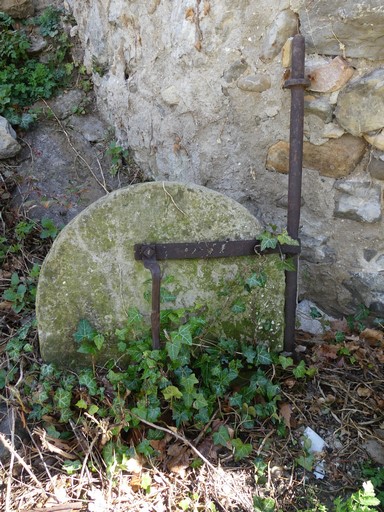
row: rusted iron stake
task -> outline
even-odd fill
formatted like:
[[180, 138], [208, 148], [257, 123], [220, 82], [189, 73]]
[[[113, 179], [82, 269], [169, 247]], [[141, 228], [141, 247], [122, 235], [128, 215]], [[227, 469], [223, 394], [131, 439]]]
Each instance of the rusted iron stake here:
[[[305, 39], [301, 34], [293, 37], [292, 48], [292, 58], [291, 77], [285, 82], [284, 87], [291, 89], [290, 134], [290, 143], [288, 189], [288, 204], [287, 227], [288, 234], [294, 239], [298, 240], [300, 218], [301, 196], [302, 172], [303, 146], [304, 102], [304, 89], [309, 85], [309, 81], [304, 77], [305, 55]], [[286, 272], [285, 309], [284, 351], [294, 354], [295, 346], [295, 329], [297, 298], [297, 284], [299, 256], [295, 255], [293, 259], [295, 270]]]

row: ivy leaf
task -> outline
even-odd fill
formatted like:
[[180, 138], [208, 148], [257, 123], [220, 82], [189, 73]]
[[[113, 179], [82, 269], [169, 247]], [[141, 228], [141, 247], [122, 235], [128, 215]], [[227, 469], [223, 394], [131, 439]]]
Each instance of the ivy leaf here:
[[166, 344], [166, 350], [171, 361], [177, 361], [177, 359], [181, 349], [181, 345], [180, 341], [176, 341], [175, 339], [171, 337], [171, 341], [167, 341]]
[[70, 407], [72, 397], [72, 393], [70, 390], [66, 390], [62, 388], [58, 388], [55, 393], [54, 398], [58, 408], [61, 410], [64, 410]]
[[183, 394], [176, 386], [171, 385], [162, 390], [162, 394], [164, 395], [165, 400], [170, 401], [175, 398], [176, 399], [182, 398]]
[[243, 458], [247, 457], [251, 453], [253, 449], [252, 444], [248, 443], [243, 443], [242, 439], [236, 438], [231, 440], [231, 443], [235, 451], [234, 456], [235, 461], [238, 461]]
[[290, 366], [293, 366], [294, 362], [292, 358], [290, 357], [286, 357], [282, 355], [279, 355], [279, 362], [281, 365], [284, 370]]
[[199, 383], [199, 382], [194, 373], [189, 374], [191, 375], [181, 377], [180, 382], [181, 386], [185, 389], [185, 391], [193, 392], [194, 390], [195, 385]]
[[226, 447], [228, 442], [230, 441], [230, 436], [227, 428], [222, 425], [223, 426], [220, 426], [218, 431], [213, 434], [213, 441], [215, 445], [220, 445]]
[[74, 338], [76, 342], [80, 343], [84, 340], [90, 340], [97, 334], [96, 332], [88, 320], [84, 319], [82, 319], [78, 324], [77, 330], [74, 334]]
[[250, 290], [254, 288], [259, 287], [264, 288], [267, 281], [267, 277], [265, 273], [263, 272], [259, 272], [261, 273], [254, 273], [246, 280], [246, 284], [247, 286]]
[[247, 346], [243, 346], [242, 349], [242, 353], [243, 355], [246, 359], [247, 363], [252, 364], [254, 361], [256, 357], [257, 353], [253, 347], [249, 345]]
[[97, 349], [98, 350], [100, 351], [101, 350], [105, 343], [105, 339], [103, 335], [99, 334], [97, 334], [93, 339], [93, 343], [94, 343]]
[[208, 402], [207, 401], [202, 393], [197, 393], [196, 396], [195, 400], [193, 403], [193, 408], [197, 409], [198, 410], [202, 409], [208, 406]]
[[95, 378], [92, 373], [92, 370], [85, 370], [80, 373], [79, 378], [79, 382], [80, 386], [84, 386], [88, 388], [90, 395], [96, 395], [98, 391], [98, 387], [97, 382]]
[[305, 377], [306, 373], [306, 366], [304, 361], [301, 361], [298, 365], [297, 367], [292, 370], [293, 375], [297, 378], [301, 378]]
[[263, 251], [270, 248], [272, 249], [276, 248], [278, 240], [270, 233], [266, 231], [264, 231], [260, 236], [260, 242], [261, 240], [260, 247], [261, 251]]
[[263, 365], [270, 365], [272, 361], [271, 355], [267, 349], [264, 345], [258, 345], [256, 348], [256, 353], [257, 355], [256, 360], [258, 364]]
[[277, 235], [277, 239], [279, 243], [283, 245], [284, 244], [295, 246], [299, 246], [299, 242], [288, 235], [288, 233], [285, 229], [283, 232]]
[[88, 405], [86, 401], [82, 399], [81, 399], [75, 404], [76, 406], [77, 407], [81, 409], [87, 409], [88, 407]]
[[171, 333], [171, 340], [180, 344], [188, 345], [191, 346], [192, 344], [192, 336], [189, 325], [185, 324], [180, 326], [177, 332], [175, 332]]
[[295, 459], [297, 464], [298, 464], [308, 471], [312, 471], [313, 470], [314, 460], [314, 455], [312, 454], [308, 454], [299, 457], [296, 459]]
[[242, 313], [246, 310], [246, 306], [245, 305], [241, 300], [238, 300], [232, 305], [231, 310], [234, 314], [238, 314]]

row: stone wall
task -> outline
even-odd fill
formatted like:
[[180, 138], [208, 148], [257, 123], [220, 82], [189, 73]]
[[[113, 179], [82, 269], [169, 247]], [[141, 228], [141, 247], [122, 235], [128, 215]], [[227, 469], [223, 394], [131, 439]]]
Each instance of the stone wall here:
[[307, 73], [312, 83], [306, 95], [305, 136], [301, 239], [304, 245], [300, 276], [300, 294], [313, 300], [328, 312], [351, 312], [361, 302], [384, 314], [384, 241], [382, 211], [382, 190], [384, 171], [384, 61], [380, 61], [384, 39], [384, 8], [382, 0], [130, 0], [67, 0], [68, 7], [72, 9], [85, 50], [85, 65], [93, 72], [100, 108], [115, 127], [119, 141], [130, 148], [147, 175], [157, 180], [176, 180], [201, 184], [229, 195], [243, 204], [263, 222], [285, 226], [287, 202], [287, 172], [290, 95], [282, 87], [288, 50], [282, 51], [287, 39], [300, 29], [307, 41]]

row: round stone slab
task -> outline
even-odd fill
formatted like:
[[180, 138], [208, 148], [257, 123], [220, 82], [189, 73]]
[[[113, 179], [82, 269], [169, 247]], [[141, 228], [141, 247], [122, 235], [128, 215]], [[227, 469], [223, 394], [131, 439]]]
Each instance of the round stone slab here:
[[[134, 245], [138, 243], [156, 243], [235, 240], [256, 238], [262, 229], [258, 221], [244, 207], [227, 197], [204, 187], [171, 182], [151, 182], [132, 186], [115, 191], [93, 203], [66, 226], [55, 241], [41, 269], [37, 293], [37, 316], [41, 353], [44, 360], [65, 367], [79, 367], [89, 363], [88, 356], [80, 353], [74, 335], [81, 319], [90, 322], [99, 333], [108, 334], [108, 342], [96, 360], [101, 363], [112, 358], [121, 358], [114, 335], [116, 329], [124, 327], [130, 308], [137, 308], [142, 314], [149, 331], [151, 307], [151, 275], [142, 262], [134, 260]], [[284, 272], [276, 268], [277, 255], [261, 256], [253, 256], [198, 260], [171, 260], [161, 261], [163, 297], [162, 309], [199, 307], [206, 321], [212, 338], [238, 336], [256, 342], [267, 342], [275, 349], [281, 349], [284, 314]]]

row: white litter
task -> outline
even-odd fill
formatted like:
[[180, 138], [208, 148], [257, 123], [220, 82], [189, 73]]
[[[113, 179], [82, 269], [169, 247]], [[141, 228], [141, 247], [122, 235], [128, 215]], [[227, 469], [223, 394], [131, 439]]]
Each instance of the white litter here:
[[[306, 427], [304, 434], [305, 437], [310, 440], [311, 444], [310, 449], [309, 447], [309, 452], [315, 454], [320, 454], [323, 450], [327, 443], [314, 431], [310, 427]], [[323, 479], [325, 476], [324, 460], [319, 460], [316, 464], [313, 471], [314, 476], [318, 479]]]

